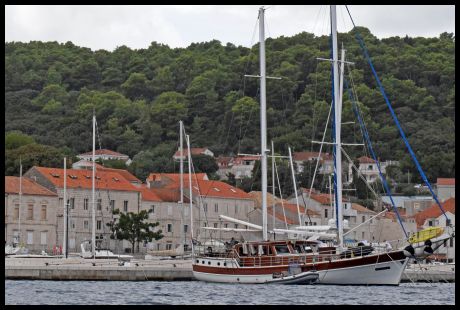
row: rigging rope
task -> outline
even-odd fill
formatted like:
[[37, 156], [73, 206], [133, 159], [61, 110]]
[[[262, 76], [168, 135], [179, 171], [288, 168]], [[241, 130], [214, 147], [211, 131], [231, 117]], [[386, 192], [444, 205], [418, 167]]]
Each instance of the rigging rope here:
[[401, 136], [421, 176], [425, 183], [428, 187], [432, 195], [436, 202], [446, 219], [446, 225], [451, 225], [450, 220], [447, 216], [442, 206], [432, 188], [430, 183], [427, 178], [414, 153], [409, 143], [399, 122], [397, 117], [387, 96], [379, 78], [376, 72], [370, 57], [360, 34], [356, 29], [356, 26], [353, 20], [350, 12], [347, 6], [345, 6], [352, 22], [354, 29], [356, 32], [356, 37], [364, 54], [367, 61], [371, 68], [372, 72], [386, 103], [389, 109], [394, 121], [397, 126]]
[[346, 78], [344, 78], [344, 82], [350, 99], [352, 103], [353, 110], [360, 124], [361, 130], [373, 159], [377, 165], [378, 171], [386, 192], [389, 196], [391, 202], [397, 216], [406, 238], [408, 238], [408, 235], [402, 223], [402, 220], [394, 202], [389, 188], [386, 180], [381, 171], [380, 163], [376, 157], [368, 133], [367, 129], [359, 112], [359, 109], [349, 88], [348, 83]]

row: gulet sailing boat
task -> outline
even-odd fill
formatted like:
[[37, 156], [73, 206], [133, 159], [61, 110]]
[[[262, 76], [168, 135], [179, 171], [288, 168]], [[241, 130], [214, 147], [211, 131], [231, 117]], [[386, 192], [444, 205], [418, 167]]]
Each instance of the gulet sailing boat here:
[[[265, 56], [264, 33], [264, 8], [259, 8], [260, 68], [261, 135], [262, 205], [262, 227], [249, 223], [223, 216], [221, 218], [261, 230], [263, 236], [261, 240], [233, 244], [226, 253], [199, 253], [193, 252], [192, 264], [194, 277], [199, 280], [213, 282], [242, 283], [308, 283], [316, 281], [323, 284], [362, 285], [399, 285], [404, 270], [410, 257], [414, 258], [418, 255], [424, 255], [422, 248], [415, 244], [402, 249], [393, 250], [385, 249], [370, 249], [365, 246], [349, 249], [344, 248], [343, 243], [341, 160], [341, 143], [340, 139], [341, 119], [341, 103], [342, 97], [339, 88], [339, 64], [337, 46], [336, 8], [333, 4], [330, 8], [332, 35], [332, 58], [334, 86], [333, 99], [335, 118], [335, 139], [334, 143], [338, 150], [334, 156], [336, 185], [335, 200], [337, 214], [338, 246], [321, 247], [319, 242], [312, 238], [304, 240], [285, 240], [269, 241], [267, 231], [267, 161], [265, 108]], [[441, 245], [446, 235], [430, 240], [430, 245], [424, 244], [424, 248], [431, 247], [431, 252]], [[284, 232], [294, 232], [298, 234], [303, 234], [299, 229]], [[342, 65], [344, 62], [344, 53], [342, 53]], [[312, 232], [304, 232], [307, 236]]]

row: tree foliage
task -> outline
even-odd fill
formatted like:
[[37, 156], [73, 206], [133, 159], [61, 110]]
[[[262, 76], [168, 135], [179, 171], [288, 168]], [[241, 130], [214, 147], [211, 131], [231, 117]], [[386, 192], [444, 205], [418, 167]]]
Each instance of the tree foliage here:
[[153, 239], [158, 240], [164, 237], [161, 230], [156, 231], [152, 230], [160, 224], [158, 222], [150, 223], [146, 221], [148, 219], [150, 211], [143, 210], [138, 213], [129, 212], [125, 213], [120, 212], [118, 208], [113, 211], [113, 215], [119, 215], [118, 219], [113, 222], [107, 223], [107, 226], [112, 230], [111, 239], [128, 240], [132, 246], [132, 253], [134, 253], [135, 245], [137, 242], [137, 252], [139, 252], [139, 246], [140, 242], [151, 242]]
[[[5, 42], [5, 132], [18, 130], [30, 136], [38, 143], [60, 148], [66, 146], [75, 154], [89, 151], [91, 147], [91, 116], [96, 111], [99, 137], [102, 147], [126, 153], [134, 159], [133, 171], [144, 177], [147, 169], [176, 170], [169, 153], [152, 152], [157, 146], [178, 144], [178, 121], [183, 119], [193, 147], [208, 147], [217, 154], [260, 153], [259, 106], [259, 83], [257, 79], [244, 79], [244, 74], [258, 74], [258, 45], [249, 48], [214, 41], [194, 43], [185, 48], [171, 48], [153, 41], [148, 48], [134, 50], [122, 45], [112, 52], [79, 47], [70, 42]], [[358, 27], [347, 33], [339, 33], [339, 40], [344, 43], [349, 61], [356, 62], [351, 73], [363, 116], [377, 155], [382, 160], [399, 160], [403, 171], [416, 175], [417, 171], [398, 132], [355, 37], [356, 29], [362, 36], [386, 91], [411, 145], [431, 182], [438, 177], [455, 177], [455, 35], [447, 33], [431, 38], [394, 37], [378, 39], [366, 28]], [[310, 140], [321, 140], [331, 101], [330, 63], [316, 61], [317, 57], [329, 57], [329, 37], [303, 32], [293, 36], [266, 39], [267, 75], [281, 76], [283, 80], [267, 80], [267, 127], [269, 140], [274, 140], [280, 153], [286, 154], [289, 146], [295, 151], [317, 150]], [[342, 122], [356, 122], [342, 127], [343, 141], [359, 143], [363, 140], [346, 90], [344, 90]], [[352, 147], [348, 152], [354, 158], [362, 156], [362, 149]], [[330, 146], [322, 150], [331, 153]], [[5, 161], [11, 172], [11, 162]], [[308, 184], [308, 176], [301, 179]]]

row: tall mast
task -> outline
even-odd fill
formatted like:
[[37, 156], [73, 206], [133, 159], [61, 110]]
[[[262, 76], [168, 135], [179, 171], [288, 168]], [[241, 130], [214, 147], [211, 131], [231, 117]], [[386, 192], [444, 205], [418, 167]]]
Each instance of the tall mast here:
[[180, 128], [180, 202], [179, 200], [180, 206], [181, 215], [180, 222], [180, 235], [181, 241], [180, 240], [181, 245], [185, 240], [184, 223], [184, 214], [183, 197], [184, 193], [183, 184], [183, 122], [179, 120]]
[[193, 239], [193, 202], [192, 181], [191, 162], [191, 157], [190, 146], [189, 135], [186, 135], [188, 151], [188, 156], [189, 158], [188, 162], [189, 180], [189, 189], [190, 195], [189, 193], [190, 207], [190, 220], [191, 218], [190, 224], [191, 240], [192, 252], [192, 256], [194, 252]]
[[263, 229], [263, 240], [268, 240], [267, 233], [267, 149], [266, 126], [266, 79], [265, 56], [265, 45], [264, 22], [264, 12], [265, 10], [262, 6], [259, 10], [259, 34], [260, 66], [260, 96], [261, 138], [261, 158], [260, 156], [261, 164], [262, 178], [261, 182], [262, 188], [262, 211], [263, 219], [262, 217]]
[[95, 127], [96, 119], [94, 111], [93, 113], [93, 139], [92, 144], [93, 148], [92, 159], [93, 163], [92, 172], [92, 254], [94, 259], [96, 258], [95, 253], [96, 249], [95, 240], [96, 219], [95, 213], [96, 215], [95, 208]]
[[333, 64], [334, 103], [335, 139], [335, 165], [336, 169], [335, 173], [336, 181], [336, 199], [337, 221], [337, 226], [339, 238], [339, 245], [341, 249], [343, 246], [343, 235], [342, 212], [342, 170], [341, 163], [342, 165], [341, 156], [341, 106], [340, 99], [341, 99], [339, 87], [338, 62], [337, 35], [336, 8], [335, 4], [330, 6], [332, 40]]
[[272, 149], [271, 156], [272, 154], [272, 193], [273, 197], [272, 212], [273, 224], [272, 231], [273, 229], [274, 238], [275, 240], [275, 235], [274, 231], [275, 227], [275, 204], [276, 206], [275, 197], [275, 162], [274, 143], [272, 139], [271, 143]]
[[18, 228], [19, 232], [18, 237], [18, 244], [20, 244], [21, 240], [21, 214], [22, 196], [22, 162], [20, 157], [20, 173], [19, 192], [19, 205], [18, 224]]
[[297, 187], [295, 177], [295, 173], [292, 156], [291, 149], [290, 147], [288, 148], [289, 152], [289, 156], [291, 168], [291, 172], [293, 180], [293, 184], [295, 193], [297, 210], [298, 214], [299, 226], [302, 226], [302, 223], [300, 214], [299, 203], [299, 199], [297, 191]]
[[63, 199], [64, 205], [63, 203], [64, 213], [64, 225], [63, 250], [63, 254], [64, 258], [67, 258], [67, 248], [68, 228], [68, 221], [67, 206], [66, 187], [67, 180], [66, 161], [66, 157], [64, 157], [64, 182]]

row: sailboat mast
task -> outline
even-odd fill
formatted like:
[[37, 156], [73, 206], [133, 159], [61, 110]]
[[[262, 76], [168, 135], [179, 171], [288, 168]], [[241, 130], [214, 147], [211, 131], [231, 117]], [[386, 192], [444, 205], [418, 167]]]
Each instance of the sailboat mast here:
[[265, 44], [264, 21], [264, 12], [265, 10], [262, 6], [259, 10], [259, 34], [260, 66], [260, 97], [261, 135], [261, 158], [260, 156], [261, 164], [262, 178], [261, 182], [262, 188], [262, 206], [263, 240], [268, 240], [267, 231], [267, 148], [266, 125], [266, 78], [265, 55]]
[[22, 196], [22, 163], [20, 158], [20, 173], [19, 192], [19, 206], [18, 225], [18, 232], [19, 230], [18, 239], [18, 244], [20, 244], [21, 240], [21, 214]]
[[181, 217], [180, 220], [180, 238], [181, 238], [180, 242], [181, 244], [185, 241], [184, 222], [184, 213], [183, 198], [184, 194], [183, 183], [184, 183], [183, 176], [183, 122], [179, 120], [180, 128], [180, 180], [180, 202], [179, 200], [180, 206]]
[[276, 206], [275, 195], [276, 191], [275, 184], [275, 162], [274, 143], [272, 139], [271, 144], [272, 148], [271, 146], [272, 152], [271, 150], [272, 160], [272, 195], [273, 195], [272, 212], [273, 226], [272, 228], [274, 236], [274, 240], [275, 239], [275, 235], [274, 231], [275, 227], [275, 204]]
[[340, 98], [339, 85], [338, 62], [337, 33], [336, 5], [330, 5], [332, 43], [333, 55], [333, 73], [334, 95], [334, 107], [335, 119], [334, 117], [335, 125], [335, 165], [336, 169], [335, 173], [336, 181], [336, 199], [337, 221], [337, 227], [339, 236], [339, 245], [341, 249], [343, 246], [342, 201], [342, 182], [341, 139], [341, 111]]
[[64, 205], [63, 203], [64, 213], [64, 217], [63, 215], [64, 221], [64, 226], [63, 251], [63, 257], [67, 259], [67, 246], [68, 232], [68, 228], [67, 199], [66, 190], [67, 184], [66, 186], [67, 180], [66, 161], [66, 157], [64, 157], [64, 184], [63, 195], [63, 199]]
[[92, 252], [93, 258], [96, 258], [95, 253], [96, 249], [95, 238], [96, 220], [95, 211], [95, 128], [96, 118], [94, 112], [93, 114], [93, 138], [92, 145], [93, 149], [92, 158], [93, 163], [92, 172]]
[[189, 192], [190, 212], [190, 220], [191, 218], [190, 225], [191, 238], [192, 256], [194, 252], [193, 237], [193, 204], [192, 179], [191, 162], [190, 158], [191, 158], [190, 146], [189, 135], [186, 135], [187, 142], [188, 154], [189, 159], [188, 162], [189, 182]]

